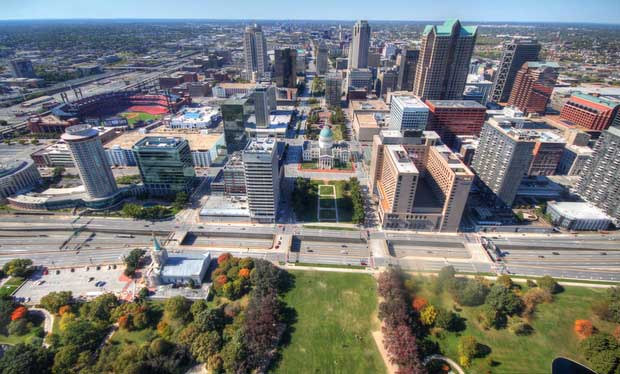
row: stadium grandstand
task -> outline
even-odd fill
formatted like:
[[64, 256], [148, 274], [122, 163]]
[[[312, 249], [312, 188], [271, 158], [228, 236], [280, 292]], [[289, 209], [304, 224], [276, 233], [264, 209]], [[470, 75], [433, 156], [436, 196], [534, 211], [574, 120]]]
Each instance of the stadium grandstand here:
[[164, 94], [145, 94], [139, 91], [117, 91], [91, 96], [60, 105], [52, 109], [52, 114], [61, 119], [93, 117], [100, 117], [114, 115], [120, 112], [142, 112], [155, 115], [171, 113], [176, 113], [181, 107], [190, 103], [190, 99], [174, 95]]

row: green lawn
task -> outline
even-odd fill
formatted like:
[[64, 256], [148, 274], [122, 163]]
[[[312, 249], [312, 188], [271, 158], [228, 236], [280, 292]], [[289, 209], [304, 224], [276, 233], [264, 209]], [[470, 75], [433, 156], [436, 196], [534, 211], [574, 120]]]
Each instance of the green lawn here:
[[128, 124], [131, 126], [137, 122], [139, 121], [143, 121], [145, 122], [151, 120], [156, 120], [162, 117], [159, 115], [155, 115], [147, 113], [139, 112], [125, 112], [120, 114], [120, 115], [128, 120]]
[[[590, 310], [590, 305], [604, 294], [604, 290], [575, 287], [567, 287], [563, 293], [556, 295], [553, 303], [539, 305], [531, 324], [535, 332], [529, 336], [516, 336], [505, 329], [497, 330], [493, 329], [485, 331], [479, 325], [476, 318], [481, 307], [456, 307], [463, 310], [457, 311], [466, 321], [467, 329], [460, 333], [446, 333], [437, 339], [444, 354], [453, 359], [458, 360], [457, 347], [459, 335], [473, 335], [479, 342], [491, 348], [490, 357], [500, 364], [489, 369], [484, 359], [475, 359], [472, 366], [468, 371], [472, 373], [514, 374], [519, 373], [549, 373], [552, 360], [556, 357], [562, 356], [574, 359], [580, 362], [586, 362], [579, 349], [579, 340], [573, 332], [573, 324], [576, 319], [590, 319], [600, 331], [613, 332], [613, 324], [599, 320]], [[455, 304], [447, 293], [437, 296], [423, 289], [418, 294], [428, 299], [431, 304], [453, 310]]]
[[331, 197], [334, 193], [334, 187], [330, 185], [319, 185], [319, 195], [322, 196], [327, 196]]
[[301, 163], [301, 169], [310, 169], [310, 170], [314, 169], [318, 169], [318, 163], [315, 161], [307, 161]]
[[375, 281], [370, 275], [325, 272], [293, 271], [291, 273], [295, 278], [295, 287], [285, 295], [284, 299], [288, 306], [295, 309], [298, 319], [293, 325], [293, 331], [290, 343], [282, 349], [282, 358], [273, 371], [277, 373], [343, 373], [385, 373], [385, 367], [370, 331], [378, 328], [378, 322], [376, 318], [377, 303], [375, 285]]
[[[350, 223], [352, 220], [352, 201], [349, 192], [345, 190], [346, 181], [333, 181], [311, 180], [310, 183], [314, 185], [320, 194], [332, 194], [332, 187], [322, 186], [320, 185], [330, 185], [335, 187], [337, 205], [339, 222], [346, 223]], [[307, 222], [317, 222], [317, 202], [314, 198], [312, 204], [308, 204], [302, 211], [296, 211], [297, 216], [300, 221]], [[331, 198], [325, 196], [324, 195], [319, 203], [323, 208], [333, 208], [333, 203]], [[321, 219], [335, 219], [335, 212], [333, 211], [322, 210], [321, 215]]]
[[359, 229], [358, 228], [348, 227], [330, 226], [316, 225], [303, 225], [303, 228], [311, 229], [328, 230], [349, 231], [359, 231]]
[[134, 344], [141, 345], [141, 344], [152, 340], [158, 336], [158, 334], [156, 330], [152, 328], [147, 328], [142, 330], [130, 331], [119, 329], [111, 336], [111, 341], [115, 343], [130, 344]]
[[12, 294], [24, 281], [24, 279], [20, 277], [11, 277], [0, 289], [0, 297], [8, 296]]

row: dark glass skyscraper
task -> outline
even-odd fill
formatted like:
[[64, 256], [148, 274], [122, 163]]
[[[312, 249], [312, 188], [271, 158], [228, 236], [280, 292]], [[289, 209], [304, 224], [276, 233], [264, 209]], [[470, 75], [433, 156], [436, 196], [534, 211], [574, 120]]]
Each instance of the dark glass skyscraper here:
[[538, 61], [541, 46], [537, 41], [530, 39], [514, 39], [504, 44], [502, 58], [495, 79], [490, 100], [497, 103], [508, 101], [515, 79], [517, 73], [524, 63], [530, 61]]
[[161, 196], [175, 194], [182, 191], [187, 192], [191, 192], [195, 175], [190, 148], [187, 140], [181, 138], [171, 137], [146, 137], [135, 144], [133, 148], [142, 179], [149, 193]]

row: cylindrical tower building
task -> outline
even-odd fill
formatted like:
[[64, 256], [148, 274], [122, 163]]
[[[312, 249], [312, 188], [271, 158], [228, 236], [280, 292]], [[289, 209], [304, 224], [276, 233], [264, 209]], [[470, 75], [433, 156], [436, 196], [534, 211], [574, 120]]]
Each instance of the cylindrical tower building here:
[[61, 138], [68, 144], [75, 164], [78, 169], [80, 177], [90, 198], [95, 199], [107, 197], [112, 195], [117, 192], [117, 186], [100, 139], [98, 130], [95, 129], [88, 125], [81, 124], [67, 128]]

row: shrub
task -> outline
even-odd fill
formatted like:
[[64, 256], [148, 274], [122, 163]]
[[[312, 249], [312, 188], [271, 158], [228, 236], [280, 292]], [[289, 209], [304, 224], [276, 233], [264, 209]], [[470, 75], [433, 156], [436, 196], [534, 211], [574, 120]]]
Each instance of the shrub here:
[[30, 328], [28, 323], [26, 319], [22, 318], [20, 319], [14, 320], [10, 322], [8, 326], [8, 330], [9, 334], [13, 335], [22, 336], [28, 333]]
[[217, 261], [218, 265], [220, 265], [228, 261], [232, 258], [232, 255], [229, 253], [225, 253], [220, 255], [219, 254]]
[[541, 278], [537, 281], [538, 288], [539, 287], [547, 290], [552, 294], [554, 294], [562, 292], [563, 290], [562, 286], [559, 285], [555, 279], [550, 276], [545, 276]]
[[27, 314], [27, 308], [23, 306], [19, 306], [12, 312], [11, 317], [11, 321], [14, 321], [25, 318]]
[[413, 300], [412, 305], [413, 309], [419, 312], [421, 311], [427, 306], [428, 302], [425, 298], [421, 297], [415, 297]]
[[250, 269], [244, 268], [243, 268], [239, 270], [238, 276], [245, 279], [249, 279], [250, 275]]
[[71, 312], [71, 306], [69, 305], [64, 305], [58, 309], [58, 314], [61, 316], [65, 314], [66, 313]]
[[435, 307], [431, 305], [427, 305], [422, 311], [420, 314], [420, 320], [424, 326], [432, 326], [434, 323], [436, 319], [437, 315], [437, 311]]
[[553, 301], [553, 297], [551, 293], [547, 290], [542, 288], [534, 288], [529, 290], [523, 295], [522, 299], [524, 307], [523, 315], [528, 318], [532, 316], [537, 306], [542, 303], [549, 303]]
[[471, 360], [472, 360], [480, 355], [480, 346], [476, 339], [472, 336], [462, 336], [459, 340], [457, 348], [459, 356], [459, 360], [463, 366], [469, 367], [471, 364]]
[[574, 325], [574, 330], [577, 335], [582, 339], [589, 338], [587, 337], [593, 336], [592, 335], [594, 331], [594, 327], [591, 321], [579, 319], [580, 320], [575, 320]]
[[525, 322], [519, 319], [515, 318], [516, 319], [512, 319], [509, 325], [509, 331], [518, 336], [529, 335], [533, 332], [533, 330], [532, 326]]

